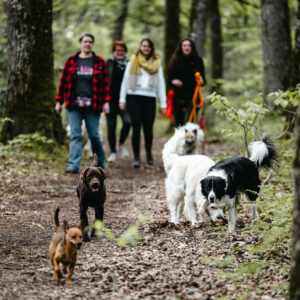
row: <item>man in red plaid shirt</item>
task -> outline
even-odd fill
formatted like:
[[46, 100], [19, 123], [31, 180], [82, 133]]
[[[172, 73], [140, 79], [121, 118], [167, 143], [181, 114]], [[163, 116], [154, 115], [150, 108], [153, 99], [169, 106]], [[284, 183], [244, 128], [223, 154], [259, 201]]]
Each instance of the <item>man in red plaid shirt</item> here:
[[69, 153], [68, 165], [64, 172], [69, 173], [78, 173], [79, 171], [82, 153], [81, 136], [81, 130], [82, 120], [85, 120], [87, 130], [91, 143], [93, 153], [96, 153], [98, 157], [98, 166], [105, 168], [105, 155], [100, 137], [98, 131], [100, 116], [101, 112], [109, 113], [109, 105], [110, 97], [109, 92], [108, 75], [106, 65], [103, 59], [92, 52], [92, 47], [94, 43], [94, 36], [90, 33], [83, 33], [79, 40], [81, 51], [72, 56], [66, 61], [59, 85], [58, 93], [56, 97], [56, 104], [55, 109], [57, 113], [61, 113], [63, 102], [65, 105], [71, 130], [70, 134]]

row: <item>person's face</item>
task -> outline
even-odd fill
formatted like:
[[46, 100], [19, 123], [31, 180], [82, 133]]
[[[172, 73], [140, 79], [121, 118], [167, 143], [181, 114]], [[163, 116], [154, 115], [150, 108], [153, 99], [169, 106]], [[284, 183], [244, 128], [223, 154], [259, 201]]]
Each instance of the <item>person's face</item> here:
[[81, 50], [82, 52], [89, 53], [92, 51], [93, 44], [93, 40], [92, 38], [88, 36], [84, 36], [82, 39], [81, 44], [80, 42]]
[[126, 54], [126, 52], [124, 48], [120, 46], [116, 46], [115, 50], [113, 51], [113, 55], [114, 55], [116, 59], [121, 60], [125, 58]]
[[190, 42], [191, 41], [186, 40], [185, 42], [184, 40], [181, 46], [183, 54], [187, 56], [191, 54], [192, 50], [192, 46]]
[[152, 49], [150, 46], [149, 42], [147, 41], [143, 41], [141, 45], [140, 46], [140, 50], [144, 56], [148, 56], [150, 53]]

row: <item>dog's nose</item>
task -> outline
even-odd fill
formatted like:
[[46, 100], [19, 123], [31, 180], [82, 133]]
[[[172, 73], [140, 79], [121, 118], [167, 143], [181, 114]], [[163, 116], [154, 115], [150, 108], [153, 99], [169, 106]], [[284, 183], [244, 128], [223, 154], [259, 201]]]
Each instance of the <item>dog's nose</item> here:
[[82, 242], [81, 241], [77, 243], [77, 247], [79, 250], [82, 245]]
[[215, 199], [216, 198], [212, 195], [210, 196], [209, 197], [209, 201], [212, 203], [214, 203]]
[[95, 182], [92, 184], [92, 188], [97, 189], [99, 186], [100, 185], [96, 182]]

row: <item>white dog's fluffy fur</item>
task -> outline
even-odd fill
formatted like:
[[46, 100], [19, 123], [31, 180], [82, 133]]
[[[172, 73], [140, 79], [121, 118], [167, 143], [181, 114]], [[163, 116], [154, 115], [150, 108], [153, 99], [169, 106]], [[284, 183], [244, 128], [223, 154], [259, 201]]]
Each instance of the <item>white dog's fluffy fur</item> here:
[[[203, 155], [183, 155], [186, 144], [186, 132], [185, 127], [181, 127], [176, 130], [174, 136], [165, 144], [162, 153], [163, 161], [167, 177], [165, 181], [165, 187], [167, 200], [171, 215], [171, 222], [176, 224], [183, 219], [183, 215], [194, 225], [199, 220], [200, 222], [207, 221], [209, 216], [214, 222], [219, 216], [223, 216], [223, 209], [219, 208], [215, 209], [214, 206], [208, 207], [206, 220], [202, 215], [200, 221], [198, 218], [199, 205], [203, 202], [200, 182], [202, 178], [204, 178], [208, 171], [215, 163], [215, 162], [208, 157]], [[197, 132], [197, 141], [198, 145], [203, 136]], [[190, 122], [187, 128], [191, 128]]]
[[162, 156], [165, 170], [167, 174], [171, 168], [173, 162], [170, 156], [174, 154], [182, 156], [185, 155], [199, 154], [199, 147], [200, 143], [204, 141], [204, 135], [203, 131], [198, 124], [190, 123], [190, 122], [182, 126], [175, 129], [175, 133], [170, 139], [165, 146], [166, 150], [162, 152]]

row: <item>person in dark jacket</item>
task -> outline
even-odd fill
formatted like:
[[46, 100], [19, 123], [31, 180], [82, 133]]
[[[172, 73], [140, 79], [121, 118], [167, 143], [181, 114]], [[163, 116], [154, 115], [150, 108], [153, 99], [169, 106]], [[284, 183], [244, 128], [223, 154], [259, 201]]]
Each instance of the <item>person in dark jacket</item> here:
[[93, 153], [96, 153], [98, 157], [98, 166], [105, 168], [105, 156], [101, 140], [98, 131], [100, 115], [101, 112], [109, 113], [109, 103], [110, 99], [109, 90], [107, 68], [104, 60], [93, 52], [92, 49], [94, 42], [94, 36], [90, 33], [85, 32], [79, 39], [81, 51], [72, 56], [66, 61], [61, 78], [58, 91], [56, 98], [56, 104], [55, 109], [57, 113], [61, 113], [63, 102], [67, 110], [68, 119], [71, 130], [70, 134], [69, 153], [68, 165], [64, 172], [69, 173], [78, 173], [79, 171], [82, 153], [81, 134], [81, 129], [82, 121], [84, 120], [91, 143]]
[[178, 48], [172, 56], [170, 60], [168, 71], [168, 83], [173, 89], [175, 94], [173, 100], [173, 112], [176, 127], [183, 125], [187, 122], [191, 113], [193, 105], [192, 100], [193, 94], [196, 86], [195, 73], [199, 72], [203, 79], [202, 86], [206, 85], [206, 81], [204, 65], [202, 58], [198, 55], [194, 41], [188, 38], [184, 38], [179, 44]]
[[107, 66], [109, 79], [110, 93], [111, 98], [110, 107], [110, 113], [106, 115], [107, 121], [107, 132], [110, 149], [111, 153], [108, 159], [108, 162], [115, 162], [117, 159], [116, 136], [117, 116], [119, 115], [122, 120], [122, 126], [118, 143], [118, 150], [122, 159], [130, 155], [124, 143], [129, 133], [131, 124], [129, 114], [126, 109], [122, 111], [119, 107], [119, 103], [120, 89], [126, 66], [128, 62], [128, 58], [126, 56], [127, 51], [127, 47], [125, 43], [121, 41], [115, 41], [113, 44], [112, 51], [113, 53], [111, 57], [107, 62]]

